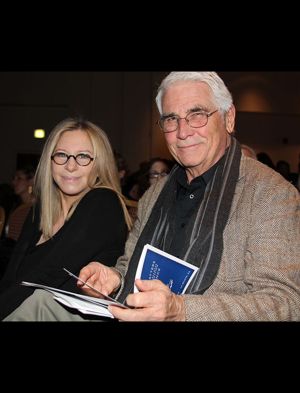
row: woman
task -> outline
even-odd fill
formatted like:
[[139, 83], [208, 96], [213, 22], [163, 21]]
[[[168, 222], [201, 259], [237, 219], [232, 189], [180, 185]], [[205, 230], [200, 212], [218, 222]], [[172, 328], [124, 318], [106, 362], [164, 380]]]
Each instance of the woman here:
[[123, 254], [127, 231], [131, 226], [131, 220], [123, 200], [112, 148], [106, 135], [101, 129], [91, 122], [74, 119], [66, 119], [57, 125], [50, 134], [44, 147], [36, 173], [33, 190], [36, 202], [28, 216], [6, 272], [0, 284], [0, 319], [9, 314], [33, 293], [34, 289], [20, 285], [21, 281], [27, 281], [72, 291], [77, 291], [76, 281], [64, 272], [63, 267], [77, 274], [90, 260], [97, 260], [109, 266], [113, 266], [119, 256]]
[[28, 165], [23, 167], [17, 169], [17, 170], [12, 181], [13, 188], [16, 196], [20, 197], [20, 204], [12, 211], [8, 220], [8, 224], [6, 230], [8, 238], [16, 242], [18, 239], [22, 230], [23, 225], [33, 203], [32, 187], [35, 173], [35, 169], [32, 165]]
[[153, 158], [149, 163], [149, 170], [148, 174], [149, 178], [149, 186], [156, 183], [160, 178], [167, 176], [172, 168], [173, 164], [171, 161], [166, 159], [157, 157], [158, 158]]

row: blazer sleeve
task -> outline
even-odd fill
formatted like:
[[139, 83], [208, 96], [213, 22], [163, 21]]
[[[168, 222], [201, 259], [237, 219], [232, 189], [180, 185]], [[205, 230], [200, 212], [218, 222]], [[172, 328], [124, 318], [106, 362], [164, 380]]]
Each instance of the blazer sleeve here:
[[277, 173], [268, 171], [267, 176], [263, 176], [266, 169], [260, 167], [261, 174], [252, 175], [247, 182], [243, 192], [237, 194], [238, 199], [237, 206], [224, 236], [224, 249], [220, 269], [217, 278], [210, 288], [202, 295], [184, 295], [186, 308], [186, 319], [192, 321], [300, 321], [300, 201], [299, 194], [295, 187], [288, 183]]

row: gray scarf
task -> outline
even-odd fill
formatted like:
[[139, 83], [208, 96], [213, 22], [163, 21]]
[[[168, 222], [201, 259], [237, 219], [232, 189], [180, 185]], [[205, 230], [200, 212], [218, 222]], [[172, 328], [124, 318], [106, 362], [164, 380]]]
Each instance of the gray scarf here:
[[[228, 219], [238, 177], [241, 154], [240, 146], [235, 138], [231, 136], [231, 143], [223, 159], [217, 167], [213, 177], [206, 186], [204, 197], [199, 206], [194, 212], [188, 224], [187, 230], [190, 234], [189, 241], [185, 246], [180, 257], [200, 268], [185, 293], [201, 294], [213, 283], [218, 271], [223, 250], [223, 232]], [[144, 245], [148, 243], [163, 250], [168, 250], [172, 240], [172, 230], [174, 226], [173, 212], [176, 201], [176, 192], [177, 188], [176, 173], [179, 168], [177, 164], [173, 169], [153, 208], [149, 218], [138, 240], [129, 264], [124, 287], [119, 299], [122, 302], [133, 289], [135, 275], [140, 256]], [[166, 252], [172, 253], [172, 250]]]

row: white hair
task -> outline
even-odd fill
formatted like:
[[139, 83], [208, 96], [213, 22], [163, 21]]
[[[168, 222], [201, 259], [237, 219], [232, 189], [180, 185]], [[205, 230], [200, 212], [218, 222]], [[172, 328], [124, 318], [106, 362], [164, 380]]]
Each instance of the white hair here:
[[164, 95], [166, 91], [170, 86], [183, 81], [187, 81], [204, 82], [211, 88], [212, 92], [212, 99], [217, 108], [220, 112], [225, 113], [229, 110], [233, 103], [231, 94], [221, 78], [214, 72], [172, 72], [166, 76], [159, 86], [158, 91], [156, 98], [156, 103], [160, 114], [162, 114], [162, 100]]

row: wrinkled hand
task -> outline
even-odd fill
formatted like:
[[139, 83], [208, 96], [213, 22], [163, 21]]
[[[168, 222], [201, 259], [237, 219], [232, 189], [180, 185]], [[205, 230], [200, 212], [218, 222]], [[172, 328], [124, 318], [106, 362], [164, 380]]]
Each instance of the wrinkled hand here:
[[[98, 262], [91, 262], [81, 270], [79, 276], [80, 279], [86, 282], [98, 290], [105, 295], [109, 295], [120, 286], [121, 278], [119, 274], [113, 269]], [[83, 290], [85, 294], [96, 297], [100, 297], [102, 296], [92, 289], [88, 288], [86, 285], [79, 281], [77, 281], [77, 286]]]
[[167, 285], [158, 280], [141, 280], [139, 279], [134, 282], [140, 292], [128, 295], [126, 302], [127, 305], [135, 308], [125, 309], [114, 306], [109, 306], [109, 310], [114, 316], [116, 318], [123, 321], [185, 321], [185, 310], [183, 296], [173, 294]]

